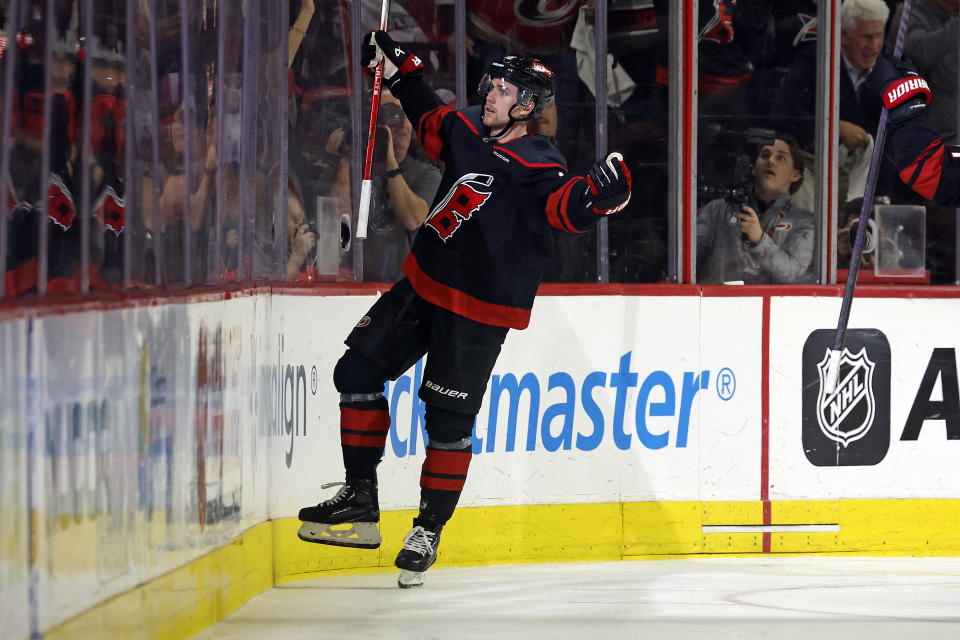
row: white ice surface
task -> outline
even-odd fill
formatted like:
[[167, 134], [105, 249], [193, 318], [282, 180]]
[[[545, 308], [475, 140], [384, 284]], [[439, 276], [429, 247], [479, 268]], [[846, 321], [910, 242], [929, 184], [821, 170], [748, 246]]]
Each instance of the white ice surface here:
[[396, 588], [396, 572], [324, 577], [286, 584], [257, 595], [230, 616], [194, 637], [199, 639], [378, 638], [454, 639], [505, 638], [584, 638], [592, 640], [668, 638], [672, 640], [728, 638], [919, 640], [960, 637], [960, 558], [763, 557], [541, 564], [431, 569], [422, 588], [403, 590]]

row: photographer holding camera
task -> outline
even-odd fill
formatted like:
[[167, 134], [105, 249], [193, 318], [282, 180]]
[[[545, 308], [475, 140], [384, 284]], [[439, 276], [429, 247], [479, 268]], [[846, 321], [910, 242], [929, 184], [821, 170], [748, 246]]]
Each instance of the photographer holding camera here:
[[795, 139], [786, 134], [776, 134], [773, 144], [761, 146], [753, 162], [751, 189], [730, 189], [727, 196], [707, 203], [697, 215], [697, 281], [703, 284], [735, 283], [802, 283], [815, 281], [812, 269], [815, 244], [815, 222], [812, 214], [793, 205], [790, 197], [802, 183], [804, 165]]
[[394, 282], [403, 277], [401, 267], [412, 246], [415, 235], [425, 220], [441, 179], [441, 172], [433, 165], [409, 155], [413, 128], [403, 111], [397, 98], [385, 88], [382, 93], [378, 116], [378, 130], [374, 169], [368, 234], [364, 244], [364, 281]]

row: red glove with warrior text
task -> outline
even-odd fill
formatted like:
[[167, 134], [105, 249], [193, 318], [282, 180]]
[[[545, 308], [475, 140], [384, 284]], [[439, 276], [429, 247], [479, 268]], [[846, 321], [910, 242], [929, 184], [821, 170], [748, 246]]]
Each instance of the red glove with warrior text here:
[[595, 212], [601, 215], [606, 215], [619, 212], [628, 204], [631, 193], [631, 176], [629, 170], [623, 161], [623, 157], [620, 153], [612, 152], [603, 161], [597, 162], [587, 175], [588, 188], [592, 199]]
[[931, 92], [925, 79], [921, 77], [909, 62], [882, 53], [878, 58], [866, 81], [866, 87], [880, 98], [889, 113], [888, 119], [891, 124], [896, 124], [914, 117], [925, 111], [931, 99]]

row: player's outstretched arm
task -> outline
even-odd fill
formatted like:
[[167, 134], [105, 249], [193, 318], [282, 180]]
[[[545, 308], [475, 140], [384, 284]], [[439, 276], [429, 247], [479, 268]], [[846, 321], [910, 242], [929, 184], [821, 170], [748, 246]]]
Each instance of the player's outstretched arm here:
[[547, 196], [546, 211], [550, 224], [559, 229], [571, 232], [581, 232], [586, 230], [605, 216], [623, 211], [630, 199], [632, 178], [620, 152], [612, 152], [603, 160], [598, 162], [583, 176], [573, 176], [563, 182]]
[[880, 97], [888, 113], [888, 130], [886, 149], [891, 154], [902, 181], [919, 194], [941, 205], [960, 206], [960, 149], [952, 145], [946, 145], [930, 123], [927, 106], [931, 98], [931, 92], [927, 83], [909, 63], [881, 53], [867, 81], [867, 88]]
[[443, 143], [439, 130], [443, 116], [452, 111], [444, 106], [442, 101], [436, 94], [422, 79], [424, 65], [418, 56], [407, 51], [384, 31], [373, 31], [365, 36], [361, 56], [361, 64], [369, 71], [373, 71], [382, 59], [384, 63], [383, 78], [393, 94], [399, 99], [407, 117], [414, 126], [421, 143], [432, 159], [442, 161]]

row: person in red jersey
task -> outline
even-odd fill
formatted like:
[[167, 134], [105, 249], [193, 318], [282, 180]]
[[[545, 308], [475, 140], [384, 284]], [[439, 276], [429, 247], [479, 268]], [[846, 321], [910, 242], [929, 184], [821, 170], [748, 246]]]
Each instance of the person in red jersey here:
[[384, 61], [384, 79], [403, 108], [427, 154], [445, 165], [439, 189], [402, 269], [406, 276], [379, 298], [346, 339], [347, 350], [334, 369], [334, 383], [340, 394], [340, 434], [346, 481], [335, 497], [300, 511], [300, 539], [327, 544], [373, 548], [380, 546], [376, 467], [380, 462], [390, 425], [388, 404], [382, 393], [387, 379], [394, 380], [429, 352], [418, 397], [424, 402], [428, 440], [421, 474], [419, 512], [395, 562], [401, 587], [418, 586], [435, 560], [443, 526], [453, 514], [465, 482], [472, 455], [472, 431], [491, 373], [508, 330], [527, 328], [536, 292], [551, 256], [553, 232], [581, 233], [608, 215], [621, 211], [629, 201], [631, 178], [620, 154], [612, 153], [584, 175], [569, 174], [564, 156], [544, 137], [528, 134], [528, 123], [553, 101], [553, 71], [537, 59], [508, 56], [494, 61], [478, 87], [484, 104], [457, 111], [444, 104], [422, 79], [423, 63], [379, 30], [366, 37], [362, 64], [371, 68]]

